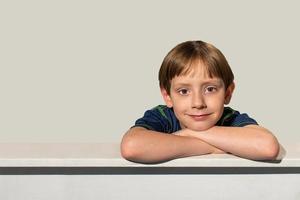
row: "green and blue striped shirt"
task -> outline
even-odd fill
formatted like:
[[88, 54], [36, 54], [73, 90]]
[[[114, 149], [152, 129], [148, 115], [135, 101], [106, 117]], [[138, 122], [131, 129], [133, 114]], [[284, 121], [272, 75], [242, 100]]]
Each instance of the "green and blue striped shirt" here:
[[[143, 127], [149, 130], [152, 130], [160, 132], [169, 133], [173, 133], [181, 130], [180, 124], [174, 113], [173, 109], [168, 107], [164, 105], [158, 105], [152, 109], [145, 112], [143, 117], [137, 120], [136, 121], [134, 127]], [[216, 126], [225, 126], [242, 127], [248, 125], [253, 124], [257, 125], [257, 122], [246, 114], [245, 113], [241, 114], [237, 111], [229, 107], [224, 107], [223, 113], [220, 119], [216, 124]]]

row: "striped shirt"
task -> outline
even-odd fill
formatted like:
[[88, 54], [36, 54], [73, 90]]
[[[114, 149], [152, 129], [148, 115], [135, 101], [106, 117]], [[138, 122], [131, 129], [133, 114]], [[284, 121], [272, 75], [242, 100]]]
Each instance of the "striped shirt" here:
[[[180, 123], [176, 117], [173, 109], [168, 107], [164, 105], [159, 105], [149, 110], [147, 110], [142, 118], [136, 120], [134, 127], [143, 127], [150, 130], [167, 133], [173, 133], [181, 130]], [[259, 125], [255, 120], [251, 118], [245, 113], [241, 114], [237, 111], [229, 107], [224, 107], [223, 113], [220, 119], [216, 124], [216, 126], [223, 126], [242, 127], [248, 125], [254, 124], [255, 125]]]

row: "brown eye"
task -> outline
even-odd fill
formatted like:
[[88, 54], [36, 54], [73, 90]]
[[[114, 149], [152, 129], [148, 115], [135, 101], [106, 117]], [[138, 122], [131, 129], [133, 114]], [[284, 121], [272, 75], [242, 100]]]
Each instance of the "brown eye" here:
[[217, 91], [217, 88], [213, 86], [210, 86], [205, 89], [205, 93], [211, 93]]
[[188, 90], [186, 89], [182, 89], [178, 90], [178, 93], [181, 95], [187, 95], [188, 94]]

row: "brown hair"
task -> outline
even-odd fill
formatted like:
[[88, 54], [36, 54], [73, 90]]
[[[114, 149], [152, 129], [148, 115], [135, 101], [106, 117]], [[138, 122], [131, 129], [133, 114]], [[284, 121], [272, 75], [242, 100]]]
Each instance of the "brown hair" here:
[[213, 77], [217, 77], [222, 79], [225, 85], [225, 90], [233, 82], [234, 76], [232, 71], [224, 55], [217, 48], [212, 45], [202, 41], [187, 41], [179, 44], [175, 47], [167, 54], [162, 63], [161, 67], [159, 71], [159, 83], [161, 88], [165, 89], [170, 95], [171, 80], [176, 76], [189, 74], [188, 73], [192, 70], [195, 63], [199, 61], [203, 63], [206, 69], [205, 70], [211, 78]]

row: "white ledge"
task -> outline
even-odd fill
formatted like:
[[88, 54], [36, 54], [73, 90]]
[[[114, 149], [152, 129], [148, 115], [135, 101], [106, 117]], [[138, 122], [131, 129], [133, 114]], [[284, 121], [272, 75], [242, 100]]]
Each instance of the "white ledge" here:
[[207, 155], [199, 156], [177, 159], [160, 164], [148, 165], [140, 164], [127, 161], [121, 157], [120, 152], [119, 144], [101, 143], [0, 143], [0, 167], [300, 167], [300, 145], [289, 145], [284, 147], [285, 150], [281, 152], [281, 159], [276, 162], [266, 162], [254, 161], [237, 157], [229, 154]]

